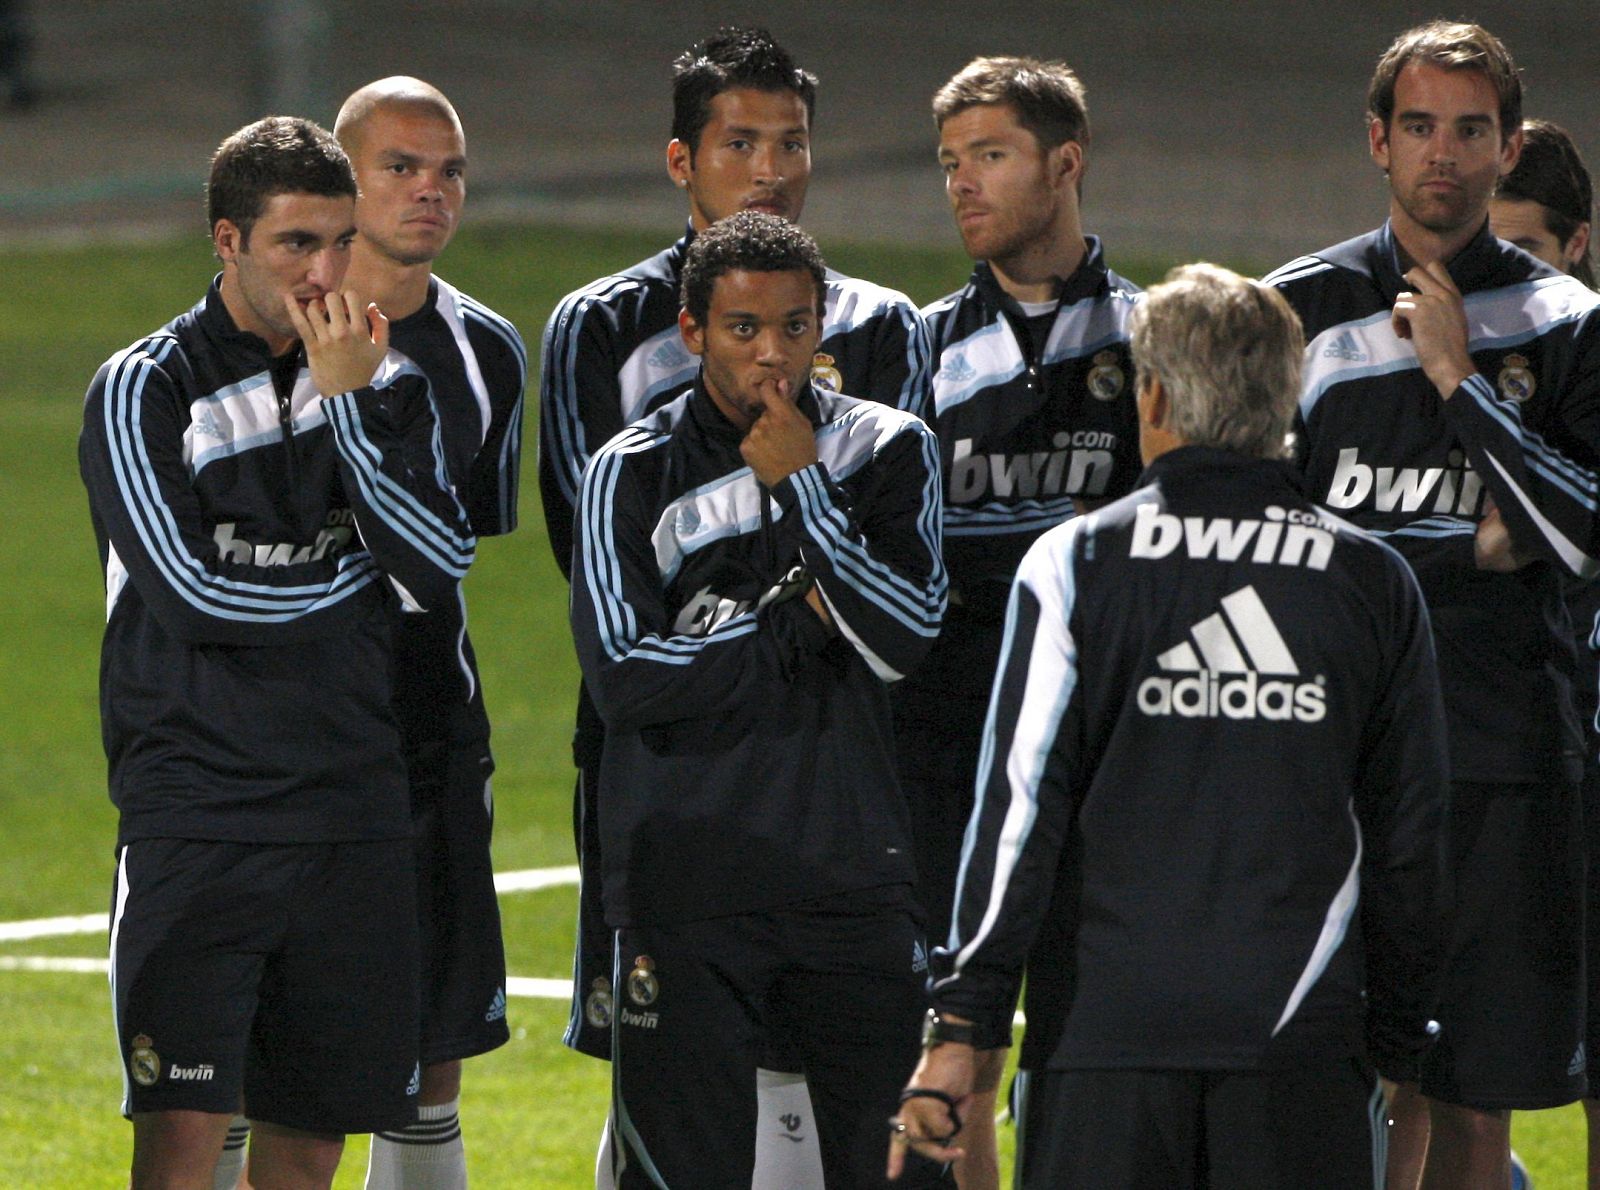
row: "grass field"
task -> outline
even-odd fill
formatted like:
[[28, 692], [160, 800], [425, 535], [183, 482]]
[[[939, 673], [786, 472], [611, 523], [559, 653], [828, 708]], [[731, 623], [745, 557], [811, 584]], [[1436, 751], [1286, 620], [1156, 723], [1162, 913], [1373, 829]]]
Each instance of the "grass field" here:
[[[19, 513], [0, 534], [0, 923], [103, 910], [109, 892], [115, 824], [98, 736], [96, 678], [103, 595], [75, 454], [82, 391], [102, 359], [195, 301], [211, 274], [208, 243], [198, 235], [180, 242], [0, 254], [0, 491], [0, 506]], [[502, 870], [571, 864], [569, 730], [577, 673], [566, 629], [565, 590], [546, 545], [534, 479], [535, 410], [530, 400], [520, 531], [485, 543], [467, 585], [495, 734], [497, 815], [496, 867]], [[103, 973], [8, 970], [21, 957], [104, 959], [105, 937], [97, 932], [0, 944], [0, 1186], [75, 1189], [124, 1185], [130, 1131], [117, 1117], [120, 1077]], [[515, 997], [510, 1006], [513, 1043], [469, 1065], [463, 1108], [475, 1185], [489, 1189], [585, 1185], [607, 1093], [606, 1067], [560, 1047], [564, 1002]], [[544, 319], [562, 293], [661, 248], [662, 237], [506, 227], [468, 229], [452, 247], [441, 272], [516, 322], [534, 354]], [[502, 897], [510, 971], [514, 976], [563, 978], [569, 970], [574, 889], [565, 887]], [[954, 252], [840, 246], [829, 251], [831, 264], [929, 300], [961, 284], [968, 265]], [[1583, 1126], [1576, 1108], [1519, 1117], [1515, 1140], [1542, 1190], [1580, 1186]], [[360, 1186], [365, 1141], [353, 1137], [337, 1186]], [[1161, 271], [1158, 264], [1117, 260], [1118, 269], [1145, 283]]]

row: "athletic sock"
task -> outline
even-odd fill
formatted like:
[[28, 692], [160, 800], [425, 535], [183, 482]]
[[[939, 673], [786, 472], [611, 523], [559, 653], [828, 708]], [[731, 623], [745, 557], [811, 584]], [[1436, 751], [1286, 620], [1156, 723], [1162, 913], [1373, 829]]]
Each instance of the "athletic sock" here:
[[400, 1131], [373, 1134], [365, 1190], [464, 1190], [468, 1185], [464, 1150], [459, 1121], [459, 1103], [459, 1099], [446, 1104], [419, 1107], [419, 1121]]
[[803, 1074], [757, 1069], [758, 1120], [753, 1190], [811, 1190], [824, 1186], [820, 1149], [815, 1133], [814, 1113]]
[[247, 1143], [250, 1135], [250, 1124], [247, 1118], [236, 1115], [230, 1124], [224, 1146], [214, 1170], [213, 1190], [235, 1190], [239, 1183], [245, 1164]]

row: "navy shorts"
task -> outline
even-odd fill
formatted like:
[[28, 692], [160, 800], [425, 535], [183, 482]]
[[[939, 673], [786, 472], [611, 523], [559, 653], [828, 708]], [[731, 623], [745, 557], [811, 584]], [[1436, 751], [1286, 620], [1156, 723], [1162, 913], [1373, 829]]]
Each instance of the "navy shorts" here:
[[275, 845], [150, 838], [121, 848], [112, 914], [111, 983], [125, 1079], [124, 1114], [178, 1110], [233, 1113], [308, 1132], [359, 1133], [402, 1128], [415, 1121], [419, 1080], [417, 950], [411, 841]]
[[[614, 1004], [612, 984], [614, 933], [605, 923], [602, 900], [597, 806], [598, 764], [581, 768], [574, 794], [574, 832], [580, 864], [580, 880], [574, 966], [573, 995], [563, 1042], [570, 1048], [596, 1058], [610, 1061]], [[786, 1073], [801, 1073], [800, 1058], [776, 1041], [770, 1041], [759, 1058], [761, 1069]]]
[[493, 810], [491, 781], [494, 766], [486, 743], [451, 748], [439, 779], [412, 783], [412, 799], [421, 959], [421, 1058], [424, 1065], [466, 1058], [498, 1048], [510, 1039], [506, 1018], [506, 964], [491, 853]]
[[1583, 905], [1584, 857], [1579, 791], [1571, 784], [1485, 784], [1458, 782], [1452, 786], [1450, 829], [1456, 911], [1451, 948], [1438, 1003], [1439, 1041], [1422, 1059], [1420, 1088], [1428, 1097], [1481, 1110], [1538, 1110], [1574, 1102], [1586, 1093]]
[[1374, 1073], [1361, 1059], [1346, 1057], [1305, 1063], [1279, 1071], [1050, 1070], [1019, 1074], [1013, 1102], [1019, 1121], [1017, 1186], [1024, 1189], [1105, 1186], [1131, 1190], [1199, 1190], [1209, 1186], [1236, 1190], [1346, 1190], [1382, 1187], [1385, 1158], [1384, 1106]]
[[[709, 1190], [748, 1190], [754, 1167], [757, 1120], [757, 1068], [770, 1038], [776, 1038], [802, 1059], [827, 1186], [886, 1187], [887, 1122], [918, 1057], [924, 973], [916, 969], [922, 941], [906, 886], [884, 886], [769, 910], [703, 921], [619, 929], [616, 935], [613, 1083], [614, 1171], [617, 1187], [692, 1186]], [[897, 1187], [940, 1185], [940, 1169], [920, 1159]]]

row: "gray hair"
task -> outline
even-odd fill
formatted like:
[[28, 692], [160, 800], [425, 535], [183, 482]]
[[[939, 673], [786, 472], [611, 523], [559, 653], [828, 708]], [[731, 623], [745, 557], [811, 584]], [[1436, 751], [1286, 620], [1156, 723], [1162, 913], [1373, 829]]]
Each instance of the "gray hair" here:
[[1136, 307], [1131, 322], [1131, 348], [1139, 389], [1158, 377], [1170, 402], [1167, 429], [1188, 443], [1222, 448], [1261, 458], [1283, 458], [1301, 383], [1304, 338], [1299, 319], [1280, 293], [1219, 266], [1201, 262], [1176, 268]]

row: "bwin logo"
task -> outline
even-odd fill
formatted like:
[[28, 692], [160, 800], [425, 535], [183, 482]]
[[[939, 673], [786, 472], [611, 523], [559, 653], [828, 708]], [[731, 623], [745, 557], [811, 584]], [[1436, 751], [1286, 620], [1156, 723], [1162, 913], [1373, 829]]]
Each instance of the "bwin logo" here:
[[1348, 329], [1339, 334], [1323, 353], [1324, 358], [1333, 358], [1351, 362], [1366, 362], [1369, 358], [1366, 352], [1361, 351], [1352, 333]]
[[313, 544], [296, 546], [292, 543], [253, 544], [235, 535], [237, 522], [218, 523], [212, 534], [222, 557], [229, 561], [260, 566], [280, 566], [295, 565], [322, 559], [332, 550], [340, 550], [353, 539], [353, 513], [347, 509], [329, 511], [326, 528], [320, 529]]
[[1253, 563], [1305, 566], [1315, 570], [1326, 570], [1336, 539], [1326, 522], [1314, 513], [1272, 505], [1264, 509], [1265, 520], [1220, 518], [1180, 517], [1162, 512], [1154, 502], [1138, 506], [1129, 552], [1132, 558], [1158, 559], [1173, 553], [1181, 542], [1190, 558], [1236, 562], [1247, 554]]
[[1107, 431], [1084, 430], [1075, 432], [1059, 432], [1051, 439], [1055, 450], [1016, 454], [973, 454], [973, 439], [958, 439], [954, 444], [949, 481], [949, 502], [968, 504], [991, 492], [997, 498], [1021, 497], [1026, 498], [1066, 494], [1090, 496], [1104, 495], [1113, 470], [1116, 435]]
[[635, 1012], [625, 1006], [620, 1009], [619, 1017], [622, 1024], [653, 1030], [658, 1027], [659, 1019], [659, 1013], [654, 1011]]
[[674, 630], [678, 635], [695, 636], [705, 636], [722, 624], [750, 610], [753, 605], [750, 601], [729, 599], [716, 593], [709, 586], [701, 589], [682, 608], [674, 621]]
[[1414, 468], [1374, 467], [1359, 461], [1358, 449], [1351, 447], [1341, 449], [1326, 499], [1328, 506], [1338, 509], [1353, 509], [1371, 500], [1377, 512], [1418, 512], [1431, 500], [1430, 513], [1476, 516], [1481, 512], [1483, 483], [1475, 472], [1467, 468], [1465, 457], [1460, 450], [1450, 450], [1445, 467]]
[[1196, 623], [1190, 630], [1190, 638], [1156, 657], [1161, 669], [1189, 677], [1150, 676], [1137, 688], [1136, 698], [1140, 711], [1153, 717], [1177, 716], [1187, 718], [1320, 722], [1326, 715], [1325, 678], [1303, 683], [1284, 680], [1299, 677], [1299, 669], [1254, 586], [1247, 586], [1221, 599], [1221, 610]]
[[215, 1072], [213, 1064], [203, 1063], [189, 1067], [174, 1065], [170, 1068], [169, 1079], [173, 1081], [213, 1081]]

